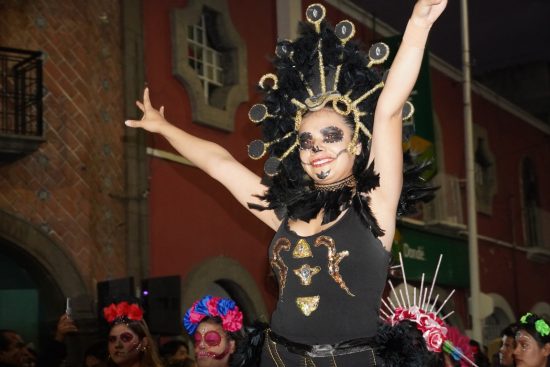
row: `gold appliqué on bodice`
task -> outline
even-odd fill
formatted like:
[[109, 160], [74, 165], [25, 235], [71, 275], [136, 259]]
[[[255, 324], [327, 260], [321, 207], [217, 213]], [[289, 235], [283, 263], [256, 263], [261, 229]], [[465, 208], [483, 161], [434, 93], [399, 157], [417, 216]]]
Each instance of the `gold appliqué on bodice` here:
[[308, 243], [305, 239], [300, 239], [296, 244], [292, 253], [293, 258], [297, 259], [302, 258], [313, 257], [313, 256], [310, 245]]
[[[350, 296], [355, 296], [347, 286], [340, 273], [339, 265], [342, 260], [349, 255], [349, 251], [343, 251], [337, 252], [335, 242], [330, 236], [318, 236], [314, 242], [314, 246], [319, 247], [323, 246], [327, 248], [327, 263], [328, 273], [339, 286], [342, 289]], [[281, 251], [290, 251], [292, 244], [289, 239], [282, 237], [276, 241], [273, 247], [270, 263], [273, 269], [276, 269], [279, 282], [280, 298], [282, 300], [288, 272], [288, 267], [285, 263], [281, 255]], [[304, 264], [293, 271], [300, 280], [300, 283], [305, 286], [311, 285], [313, 276], [321, 271], [321, 266], [312, 266], [308, 264]], [[320, 295], [306, 297], [296, 297], [296, 304], [304, 315], [308, 316], [317, 309], [320, 301]], [[293, 258], [304, 258], [313, 257], [311, 247], [305, 239], [300, 239], [296, 243], [292, 252]]]
[[308, 316], [317, 309], [319, 303], [320, 297], [320, 296], [316, 295], [318, 296], [304, 297], [297, 297], [296, 299], [296, 303], [298, 307], [305, 316]]
[[296, 269], [294, 269], [294, 273], [299, 277], [302, 285], [310, 285], [313, 276], [320, 272], [321, 268], [318, 266], [312, 267], [308, 264], [303, 264], [300, 268]]
[[315, 247], [324, 246], [328, 248], [328, 254], [327, 258], [328, 262], [328, 268], [329, 274], [335, 281], [347, 294], [351, 296], [355, 296], [349, 289], [346, 285], [344, 280], [339, 272], [339, 264], [343, 259], [349, 255], [349, 252], [347, 251], [336, 252], [336, 248], [334, 240], [328, 236], [320, 236], [316, 238], [314, 245]]
[[283, 238], [279, 238], [273, 247], [272, 256], [270, 263], [272, 267], [278, 270], [279, 283], [280, 293], [280, 297], [282, 300], [284, 289], [286, 284], [286, 280], [288, 268], [280, 255], [281, 250], [289, 251], [291, 247], [291, 242], [287, 238], [281, 237]]

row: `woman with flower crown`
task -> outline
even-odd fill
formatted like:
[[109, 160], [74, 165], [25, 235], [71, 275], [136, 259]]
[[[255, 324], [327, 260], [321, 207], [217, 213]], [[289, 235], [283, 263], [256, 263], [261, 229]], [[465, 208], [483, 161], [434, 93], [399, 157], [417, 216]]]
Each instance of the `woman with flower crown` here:
[[142, 120], [126, 120], [126, 125], [163, 135], [178, 152], [227, 188], [236, 199], [276, 233], [269, 249], [269, 260], [279, 282], [279, 297], [266, 338], [262, 361], [263, 366], [335, 366], [375, 365], [380, 363], [373, 347], [373, 337], [377, 334], [381, 293], [384, 288], [397, 215], [410, 207], [408, 199], [422, 197], [422, 183], [404, 173], [402, 142], [402, 119], [410, 117], [413, 108], [406, 102], [416, 81], [430, 28], [446, 7], [447, 0], [417, 0], [401, 44], [387, 77], [378, 65], [386, 60], [389, 50], [385, 44], [375, 44], [366, 55], [351, 39], [355, 32], [354, 25], [346, 19], [332, 28], [325, 19], [325, 8], [320, 4], [311, 4], [306, 11], [307, 23], [302, 24], [300, 37], [293, 41], [281, 41], [276, 46], [275, 72], [264, 75], [258, 84], [264, 93], [264, 103], [253, 105], [249, 113], [250, 120], [262, 125], [264, 139], [254, 141], [248, 146], [249, 155], [256, 160], [268, 154], [264, 167], [265, 175], [262, 179], [232, 157], [228, 151], [216, 144], [191, 135], [171, 124], [164, 118], [164, 106], [157, 110], [151, 105], [148, 88], [138, 106], [143, 112]]
[[235, 354], [239, 342], [243, 340], [243, 314], [232, 299], [209, 296], [205, 296], [193, 304], [185, 314], [183, 322], [185, 328], [189, 335], [193, 338], [195, 358], [197, 362], [198, 367], [219, 367], [240, 366], [241, 361], [240, 356]]
[[527, 313], [521, 317], [517, 326], [518, 330], [516, 334], [516, 346], [513, 354], [516, 367], [546, 367], [550, 365], [550, 324], [547, 320], [535, 314]]
[[108, 338], [108, 366], [125, 367], [162, 367], [155, 343], [151, 336], [147, 326], [143, 318], [143, 311], [139, 305], [124, 301], [116, 304], [114, 303], [103, 309], [104, 318], [108, 322], [110, 326]]

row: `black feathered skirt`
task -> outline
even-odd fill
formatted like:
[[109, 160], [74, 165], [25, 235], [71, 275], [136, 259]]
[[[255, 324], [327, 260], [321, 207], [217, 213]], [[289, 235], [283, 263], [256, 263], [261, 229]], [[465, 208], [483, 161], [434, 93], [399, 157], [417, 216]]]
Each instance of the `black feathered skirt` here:
[[424, 339], [414, 324], [407, 321], [391, 326], [385, 323], [380, 323], [376, 337], [357, 339], [331, 345], [307, 345], [293, 342], [266, 329], [264, 343], [261, 356], [260, 367], [281, 367], [285, 366], [296, 367], [352, 367], [357, 366], [412, 367], [429, 367], [437, 365], [437, 355], [428, 351], [425, 344]]

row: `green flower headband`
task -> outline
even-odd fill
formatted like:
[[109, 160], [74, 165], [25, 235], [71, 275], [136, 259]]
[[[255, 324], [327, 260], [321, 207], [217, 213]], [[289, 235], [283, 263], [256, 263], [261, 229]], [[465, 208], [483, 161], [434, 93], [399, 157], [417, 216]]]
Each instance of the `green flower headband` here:
[[[534, 322], [535, 328], [535, 329], [542, 337], [546, 336], [550, 334], [550, 327], [546, 322], [544, 319], [540, 318]], [[533, 314], [528, 312], [520, 318], [520, 320], [521, 324], [525, 324], [529, 323], [528, 319], [531, 317], [535, 317]]]

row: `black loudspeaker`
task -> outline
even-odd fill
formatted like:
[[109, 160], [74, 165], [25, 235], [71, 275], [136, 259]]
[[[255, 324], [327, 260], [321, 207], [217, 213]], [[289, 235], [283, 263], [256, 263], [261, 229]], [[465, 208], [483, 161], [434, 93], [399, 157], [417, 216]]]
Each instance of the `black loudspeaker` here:
[[127, 278], [125, 278], [103, 281], [97, 283], [98, 309], [98, 318], [100, 322], [100, 326], [106, 324], [103, 314], [104, 307], [108, 306], [112, 303], [117, 303], [123, 301], [127, 301], [131, 303], [136, 301], [134, 284], [134, 280], [131, 276]]
[[143, 279], [141, 283], [141, 297], [145, 319], [152, 334], [167, 335], [180, 335], [182, 331], [182, 326], [181, 303], [180, 299], [181, 285], [180, 276], [166, 276], [153, 278]]

